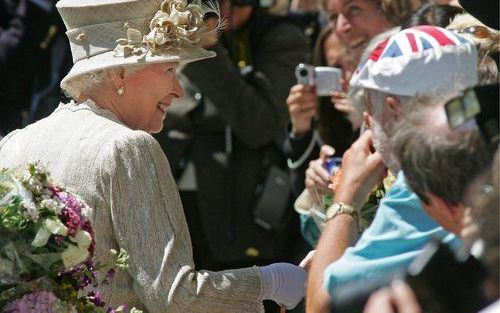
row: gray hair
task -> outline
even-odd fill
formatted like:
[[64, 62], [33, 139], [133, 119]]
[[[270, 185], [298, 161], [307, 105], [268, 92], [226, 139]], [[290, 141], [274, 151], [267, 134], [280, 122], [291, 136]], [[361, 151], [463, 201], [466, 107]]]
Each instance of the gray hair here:
[[131, 75], [143, 69], [146, 65], [135, 65], [131, 66], [123, 66], [103, 69], [78, 76], [68, 81], [62, 88], [66, 95], [76, 100], [82, 95], [91, 96], [100, 89], [111, 86], [111, 82], [110, 78], [114, 75], [123, 72], [125, 76]]
[[492, 159], [492, 154], [483, 140], [477, 128], [458, 130], [449, 129], [443, 106], [446, 99], [442, 97], [417, 97], [412, 100], [414, 104], [409, 106], [397, 123], [395, 133], [391, 140], [391, 144], [409, 184], [412, 189], [420, 198], [424, 202], [428, 204], [429, 200], [426, 194], [431, 192], [446, 202], [453, 205], [460, 202], [467, 186], [476, 175], [487, 168]]

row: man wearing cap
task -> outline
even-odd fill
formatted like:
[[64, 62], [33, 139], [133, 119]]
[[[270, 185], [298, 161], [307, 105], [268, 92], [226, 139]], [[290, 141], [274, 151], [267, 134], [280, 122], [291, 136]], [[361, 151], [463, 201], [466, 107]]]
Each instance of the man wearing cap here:
[[[477, 84], [476, 60], [476, 50], [473, 43], [451, 32], [432, 26], [419, 26], [401, 31], [380, 43], [373, 51], [367, 62], [361, 64], [351, 81], [351, 86], [364, 89], [366, 100], [365, 122], [368, 129], [344, 156], [342, 173], [333, 204], [327, 211], [327, 222], [316, 251], [309, 278], [308, 289], [316, 290], [313, 298], [308, 300], [308, 309], [312, 312], [327, 312], [330, 299], [326, 291], [332, 294], [339, 285], [348, 282], [375, 279], [392, 270], [409, 264], [430, 238], [437, 237], [454, 247], [460, 246], [460, 242], [454, 235], [447, 232], [425, 213], [420, 204], [418, 196], [411, 191], [387, 141], [394, 134], [394, 125], [402, 113], [401, 109], [415, 96], [432, 92], [452, 92]], [[371, 225], [353, 247], [347, 248], [356, 239], [358, 211], [370, 192], [381, 180], [385, 174], [385, 167], [397, 175], [397, 181], [381, 201], [376, 215]]]

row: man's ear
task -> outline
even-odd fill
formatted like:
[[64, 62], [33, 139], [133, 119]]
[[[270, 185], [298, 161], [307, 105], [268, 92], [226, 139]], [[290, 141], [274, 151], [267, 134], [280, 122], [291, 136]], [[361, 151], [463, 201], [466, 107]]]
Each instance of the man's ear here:
[[110, 78], [114, 86], [117, 90], [122, 87], [124, 86], [125, 75], [124, 72], [123, 68], [119, 68], [111, 73]]
[[397, 116], [399, 116], [401, 112], [400, 105], [400, 100], [395, 97], [391, 96], [388, 96], [386, 99], [386, 103], [390, 109], [392, 113], [396, 115]]
[[371, 117], [368, 112], [364, 111], [363, 114], [363, 119], [365, 126], [366, 129], [371, 129]]
[[440, 224], [446, 229], [456, 234], [460, 234], [463, 223], [463, 217], [465, 209], [461, 204], [455, 205], [448, 203], [438, 196], [431, 192], [427, 192], [426, 195], [428, 199], [429, 204], [423, 204], [424, 207], [429, 214]]

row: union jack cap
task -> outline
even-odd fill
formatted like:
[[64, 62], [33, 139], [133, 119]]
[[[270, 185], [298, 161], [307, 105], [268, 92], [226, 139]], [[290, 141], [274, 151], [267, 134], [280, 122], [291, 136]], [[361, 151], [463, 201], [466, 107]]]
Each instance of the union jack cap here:
[[451, 31], [439, 27], [426, 25], [405, 29], [383, 41], [372, 51], [367, 61], [359, 65], [350, 82], [351, 87], [373, 89], [395, 95], [408, 96], [414, 96], [418, 94], [426, 94], [430, 92], [453, 90], [470, 87], [477, 84], [477, 52], [474, 43], [470, 40]]

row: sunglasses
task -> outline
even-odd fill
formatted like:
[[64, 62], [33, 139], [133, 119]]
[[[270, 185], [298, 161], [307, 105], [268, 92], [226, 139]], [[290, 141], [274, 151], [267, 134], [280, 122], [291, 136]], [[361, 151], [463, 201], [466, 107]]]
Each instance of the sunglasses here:
[[478, 25], [476, 26], [470, 26], [460, 30], [452, 30], [456, 33], [461, 34], [468, 34], [480, 39], [491, 38], [491, 36], [492, 36], [490, 31], [487, 27]]

